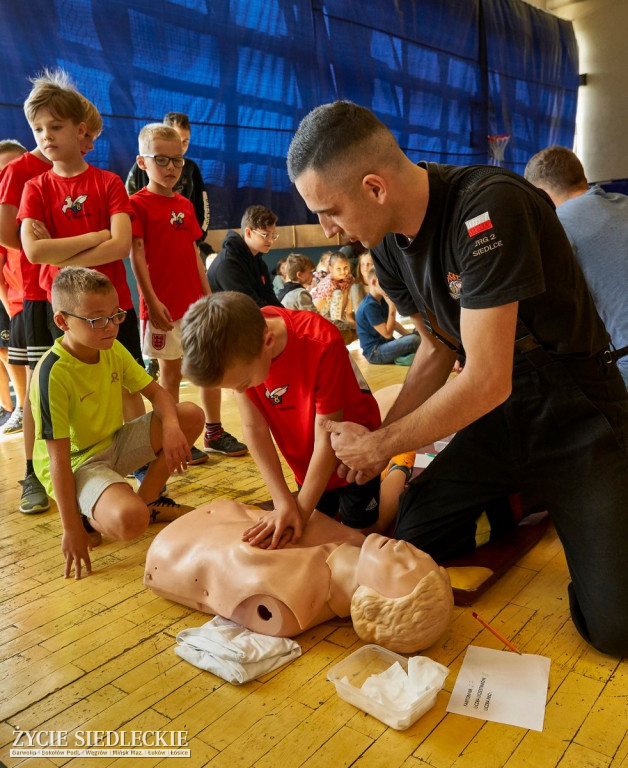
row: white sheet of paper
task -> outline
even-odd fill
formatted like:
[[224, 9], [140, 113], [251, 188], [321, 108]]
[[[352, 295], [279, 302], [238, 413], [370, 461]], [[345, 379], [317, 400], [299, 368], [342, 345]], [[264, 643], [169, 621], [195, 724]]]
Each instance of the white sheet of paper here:
[[434, 457], [427, 454], [421, 453], [417, 453], [415, 457], [415, 461], [414, 466], [420, 468], [426, 468], [433, 461]]
[[501, 651], [469, 645], [446, 711], [486, 720], [542, 731], [547, 697], [550, 663], [550, 659], [542, 656]]

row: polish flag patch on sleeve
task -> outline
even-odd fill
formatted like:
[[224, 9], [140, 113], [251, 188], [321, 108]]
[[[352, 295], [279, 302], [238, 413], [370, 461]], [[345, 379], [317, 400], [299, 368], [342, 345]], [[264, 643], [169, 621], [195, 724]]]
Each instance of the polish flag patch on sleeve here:
[[488, 211], [487, 211], [465, 222], [469, 237], [473, 237], [482, 232], [493, 228]]

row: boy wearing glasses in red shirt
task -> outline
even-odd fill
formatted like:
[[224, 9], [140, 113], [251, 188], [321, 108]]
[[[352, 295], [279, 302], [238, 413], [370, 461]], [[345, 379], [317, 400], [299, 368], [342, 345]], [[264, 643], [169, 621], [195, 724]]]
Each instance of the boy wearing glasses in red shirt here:
[[[33, 375], [30, 396], [35, 425], [34, 465], [38, 478], [57, 503], [63, 528], [62, 549], [66, 561], [65, 578], [69, 577], [74, 566], [75, 578], [80, 578], [84, 562], [86, 574], [91, 572], [89, 550], [101, 542], [101, 534], [117, 540], [130, 540], [142, 534], [151, 521], [167, 522], [190, 510], [160, 495], [160, 489], [172, 471], [184, 472], [190, 458], [190, 446], [201, 432], [203, 421], [202, 410], [192, 403], [177, 404], [116, 339], [127, 312], [121, 309], [118, 295], [110, 280], [99, 271], [77, 267], [61, 269], [51, 287], [53, 320], [63, 334], [40, 360]], [[140, 393], [152, 403], [153, 411], [123, 425], [122, 390]], [[136, 494], [125, 480], [125, 475], [147, 461], [150, 465]]]
[[269, 306], [282, 306], [274, 292], [268, 267], [262, 257], [269, 251], [278, 237], [276, 230], [277, 216], [269, 208], [259, 205], [254, 205], [246, 209], [241, 220], [241, 235], [232, 230], [228, 232], [222, 244], [222, 249], [209, 268], [207, 274], [212, 291], [236, 291], [250, 296], [259, 307]]
[[[185, 163], [181, 137], [173, 127], [158, 123], [143, 126], [138, 138], [140, 153], [137, 157], [137, 166], [147, 174], [148, 184], [129, 198], [134, 211], [131, 261], [140, 291], [140, 312], [144, 356], [158, 359], [160, 383], [178, 403], [179, 398], [182, 350], [180, 338], [181, 319], [190, 305], [203, 296], [211, 293], [196, 242], [203, 236], [191, 201], [174, 191]], [[202, 391], [203, 404], [216, 402], [218, 413], [220, 406], [220, 390]], [[207, 454], [192, 446], [192, 464], [207, 462]], [[245, 445], [239, 444], [242, 455], [247, 450]]]

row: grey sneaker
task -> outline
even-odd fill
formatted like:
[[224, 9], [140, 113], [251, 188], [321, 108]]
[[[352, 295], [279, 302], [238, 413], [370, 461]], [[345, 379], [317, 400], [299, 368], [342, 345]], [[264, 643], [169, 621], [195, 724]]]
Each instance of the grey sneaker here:
[[207, 433], [205, 433], [204, 440], [204, 450], [207, 452], [215, 452], [234, 457], [243, 455], [247, 453], [248, 449], [246, 445], [238, 441], [234, 436], [224, 431], [219, 437], [212, 439], [208, 439]]
[[27, 514], [34, 514], [44, 512], [50, 508], [50, 504], [45, 489], [34, 473], [26, 476], [20, 483], [22, 486], [22, 491], [19, 508], [20, 512]]
[[15, 434], [23, 431], [23, 409], [16, 407], [8, 419], [0, 429], [0, 433], [5, 435], [10, 434]]
[[174, 500], [166, 496], [162, 496], [147, 505], [150, 512], [150, 522], [155, 523], [172, 522], [193, 509], [193, 507], [176, 503]]
[[2, 426], [8, 421], [12, 414], [12, 411], [10, 411], [6, 410], [3, 406], [0, 406], [0, 427]]

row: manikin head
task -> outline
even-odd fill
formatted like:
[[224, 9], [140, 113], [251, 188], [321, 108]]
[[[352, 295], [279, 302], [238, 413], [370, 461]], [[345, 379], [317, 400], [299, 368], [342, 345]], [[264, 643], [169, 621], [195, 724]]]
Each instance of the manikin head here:
[[362, 640], [375, 643], [397, 652], [410, 653], [426, 648], [433, 644], [443, 632], [448, 624], [453, 606], [453, 596], [448, 575], [444, 568], [439, 568], [431, 557], [407, 542], [392, 539], [376, 534], [370, 534], [361, 548], [357, 571], [358, 586], [351, 601], [351, 615], [355, 631]]

